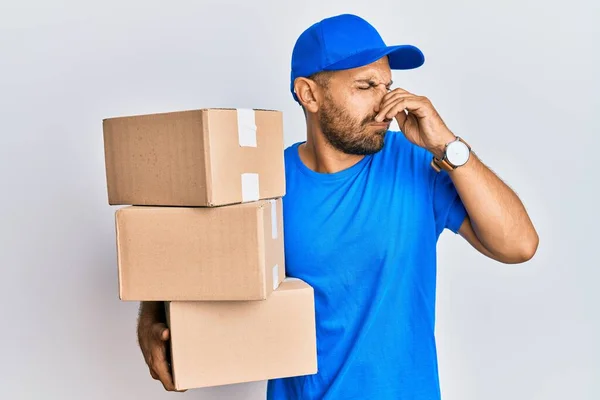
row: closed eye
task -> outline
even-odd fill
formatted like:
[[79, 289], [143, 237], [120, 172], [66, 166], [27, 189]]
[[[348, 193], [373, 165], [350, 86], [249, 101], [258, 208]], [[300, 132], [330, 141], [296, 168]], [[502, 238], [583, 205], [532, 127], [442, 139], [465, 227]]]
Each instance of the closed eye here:
[[359, 87], [360, 90], [368, 90], [377, 87], [377, 85], [375, 82], [371, 81], [368, 82], [367, 83], [366, 81], [367, 85], [364, 84], [360, 86]]
[[[364, 82], [363, 80], [363, 82], [359, 87], [358, 85], [358, 89], [363, 90], [367, 90], [375, 88], [379, 86], [379, 84], [373, 81]], [[392, 83], [390, 83], [385, 86], [387, 91], [389, 92], [391, 89], [391, 87]]]

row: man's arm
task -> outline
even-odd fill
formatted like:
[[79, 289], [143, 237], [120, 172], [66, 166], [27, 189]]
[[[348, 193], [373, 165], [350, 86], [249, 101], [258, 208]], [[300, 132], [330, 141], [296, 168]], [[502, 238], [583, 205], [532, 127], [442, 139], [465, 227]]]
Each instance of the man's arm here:
[[473, 152], [468, 162], [464, 165], [448, 173], [467, 211], [468, 215], [459, 229], [459, 234], [463, 237], [475, 248], [483, 254], [491, 258], [504, 263], [521, 263], [527, 261], [533, 257], [537, 249], [539, 241], [538, 235], [522, 203], [518, 197], [499, 177], [480, 161]]
[[[449, 173], [467, 211], [468, 215], [458, 232], [485, 255], [505, 263], [517, 263], [526, 261], [533, 257], [538, 247], [538, 236], [521, 202], [515, 193], [506, 185], [472, 153], [469, 162]], [[401, 130], [410, 142], [429, 151], [439, 159], [442, 158], [446, 144], [457, 138], [448, 128], [428, 98], [415, 95], [401, 88], [397, 88], [385, 94], [376, 110], [375, 119], [378, 123], [395, 117]]]

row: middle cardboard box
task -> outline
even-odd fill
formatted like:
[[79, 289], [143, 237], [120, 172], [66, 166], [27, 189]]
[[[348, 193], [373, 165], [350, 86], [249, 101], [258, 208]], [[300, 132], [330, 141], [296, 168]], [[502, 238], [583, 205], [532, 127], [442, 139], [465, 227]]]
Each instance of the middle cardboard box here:
[[286, 277], [284, 250], [282, 198], [216, 207], [181, 207], [127, 206], [116, 211], [116, 225], [119, 296], [121, 300], [142, 301], [204, 301], [227, 300], [266, 300]]

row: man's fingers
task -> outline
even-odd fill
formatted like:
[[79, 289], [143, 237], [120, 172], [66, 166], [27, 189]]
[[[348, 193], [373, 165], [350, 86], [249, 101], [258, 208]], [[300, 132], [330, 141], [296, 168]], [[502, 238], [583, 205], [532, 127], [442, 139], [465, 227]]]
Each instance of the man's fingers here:
[[187, 390], [176, 390], [173, 379], [171, 374], [168, 370], [165, 363], [161, 363], [159, 368], [160, 368], [157, 375], [159, 380], [163, 386], [165, 390], [170, 391], [180, 392], [184, 392]]
[[424, 104], [420, 98], [416, 97], [404, 97], [398, 99], [393, 102], [389, 103], [381, 109], [375, 118], [377, 122], [381, 122], [387, 119], [390, 119], [394, 117], [401, 111], [405, 109], [415, 114], [416, 116], [420, 117], [424, 116], [419, 111], [423, 106]]
[[175, 389], [172, 377], [167, 361], [165, 357], [165, 345], [154, 347], [152, 353], [152, 357], [153, 363], [152, 368], [165, 388], [165, 390], [174, 391]]
[[389, 102], [382, 106], [375, 118], [376, 122], [381, 122], [385, 120], [390, 119], [396, 115], [390, 116], [392, 109], [406, 108], [405, 101], [402, 97], [393, 101]]
[[379, 107], [379, 112], [380, 112], [388, 106], [393, 103], [403, 98], [414, 97], [414, 96], [410, 94], [400, 93], [395, 93], [387, 95], [382, 99], [381, 103]]
[[394, 98], [398, 96], [415, 96], [415, 95], [403, 89], [397, 88], [385, 94], [383, 98], [382, 99], [382, 103], [385, 103]]
[[170, 391], [181, 392], [185, 392], [188, 390], [176, 390], [172, 376], [169, 368], [164, 358], [160, 356], [160, 349], [154, 349], [153, 353], [149, 360], [149, 368], [151, 377], [156, 380], [160, 381], [163, 386], [165, 390]]
[[379, 111], [377, 112], [376, 119], [380, 122], [386, 119], [392, 118], [394, 116], [387, 117], [392, 107], [396, 106], [400, 101], [414, 97], [415, 96], [399, 93], [383, 101], [379, 108]]
[[378, 113], [383, 109], [383, 107], [396, 99], [400, 97], [412, 96], [414, 95], [410, 93], [403, 89], [397, 88], [385, 94], [378, 105], [377, 104], [374, 111]]
[[153, 366], [153, 370], [157, 376], [157, 378], [162, 384], [167, 391], [174, 391], [175, 389], [173, 381], [171, 374], [168, 369], [167, 363], [163, 361], [161, 362], [155, 361], [155, 363]]

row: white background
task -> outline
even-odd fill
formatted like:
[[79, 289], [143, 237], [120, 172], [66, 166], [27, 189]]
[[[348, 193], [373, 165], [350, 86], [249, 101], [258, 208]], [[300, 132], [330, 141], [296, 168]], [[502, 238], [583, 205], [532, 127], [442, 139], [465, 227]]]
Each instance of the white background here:
[[422, 47], [427, 63], [418, 70], [394, 73], [394, 81], [401, 87], [430, 98], [452, 130], [469, 141], [481, 158], [520, 194], [539, 231], [541, 242], [536, 258], [525, 265], [507, 266], [485, 259], [454, 234], [445, 233], [440, 241], [437, 331], [442, 389], [444, 400], [565, 399], [600, 399], [600, 354], [598, 230], [598, 168], [600, 149], [597, 122], [600, 86], [600, 3], [594, 0], [550, 1], [544, 0], [375, 2], [321, 1], [172, 1], [51, 2], [47, 1], [3, 1], [0, 6], [0, 256], [3, 323], [0, 329], [0, 399], [264, 399], [264, 382], [167, 394], [159, 383], [151, 379], [135, 340], [137, 304], [118, 301], [113, 208], [107, 204], [101, 122], [106, 117], [207, 107], [275, 108], [284, 111], [286, 144], [305, 139], [304, 116], [288, 94], [290, 53], [297, 37], [307, 26], [324, 17], [345, 12], [358, 13], [376, 26], [388, 44], [411, 43]]

